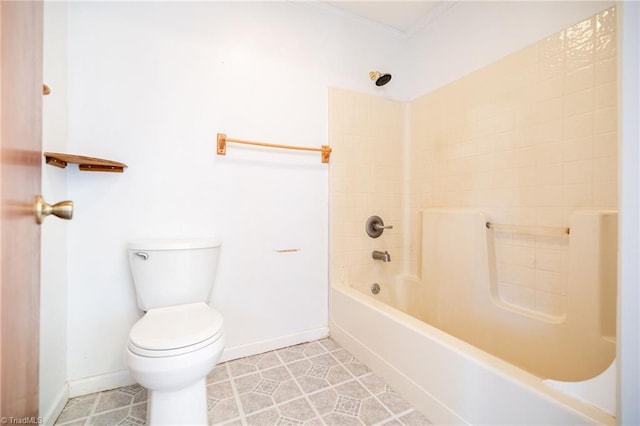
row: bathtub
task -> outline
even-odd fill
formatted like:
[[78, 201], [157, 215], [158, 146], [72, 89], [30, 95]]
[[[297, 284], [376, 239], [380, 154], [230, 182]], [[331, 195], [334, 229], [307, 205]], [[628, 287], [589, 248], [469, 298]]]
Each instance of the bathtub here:
[[[389, 279], [380, 278], [381, 291], [376, 296], [370, 291], [371, 282], [351, 282], [339, 279], [332, 283], [330, 294], [330, 332], [333, 338], [385, 379], [389, 385], [406, 398], [435, 424], [572, 424], [615, 424], [615, 417], [586, 399], [572, 393], [571, 386], [564, 387], [554, 374], [557, 369], [550, 367], [549, 374], [535, 373], [491, 353], [489, 348], [483, 349], [462, 339], [465, 332], [465, 324], [457, 320], [449, 321], [460, 329], [446, 332], [430, 323], [442, 326], [434, 318], [431, 294], [424, 291], [431, 273], [423, 270], [421, 278], [402, 274]], [[487, 244], [486, 230], [480, 230], [475, 240], [479, 245], [467, 244], [470, 253], [481, 258], [478, 265], [471, 265], [485, 288], [487, 302], [472, 294], [467, 297], [475, 303], [486, 304], [499, 315], [516, 318], [522, 317], [523, 333], [537, 334], [539, 330], [560, 329], [570, 326], [575, 304], [570, 304], [564, 316], [539, 318], [509, 306], [502, 306], [492, 293], [491, 244]], [[605, 355], [594, 360], [589, 374], [596, 377], [578, 381], [587, 388], [592, 381], [597, 387], [609, 387], [604, 392], [615, 395], [615, 367], [611, 367], [616, 344], [611, 336], [602, 336]], [[451, 215], [451, 211], [436, 211], [436, 215], [445, 215], [447, 219], [438, 218], [438, 229], [447, 231], [446, 220], [452, 217], [455, 229], [464, 228], [464, 220], [473, 225], [489, 219], [483, 212], [463, 212], [462, 216]], [[572, 238], [580, 243], [582, 225], [586, 226], [586, 238], [602, 238], [591, 225], [602, 222], [601, 215], [586, 215], [572, 223]], [[433, 267], [423, 253], [429, 249], [421, 246], [422, 268]], [[588, 278], [593, 272], [588, 268], [599, 266], [576, 264]], [[598, 315], [594, 313], [596, 334], [608, 328], [597, 322]], [[451, 284], [440, 288], [441, 293], [456, 286]], [[462, 309], [461, 318], [468, 315], [468, 309]], [[581, 282], [580, 292], [589, 285]], [[424, 221], [422, 229], [429, 228], [429, 224]], [[470, 330], [477, 325], [466, 323]], [[488, 264], [485, 271], [479, 264]]]

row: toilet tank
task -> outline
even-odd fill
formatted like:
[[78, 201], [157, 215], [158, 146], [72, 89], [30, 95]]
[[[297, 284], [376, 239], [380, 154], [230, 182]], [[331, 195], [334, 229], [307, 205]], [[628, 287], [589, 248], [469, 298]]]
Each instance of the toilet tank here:
[[172, 239], [170, 240], [141, 240], [130, 242], [127, 247], [128, 257], [137, 297], [138, 305], [142, 310], [147, 311], [154, 308], [198, 302], [207, 302], [214, 284], [221, 242], [216, 239]]

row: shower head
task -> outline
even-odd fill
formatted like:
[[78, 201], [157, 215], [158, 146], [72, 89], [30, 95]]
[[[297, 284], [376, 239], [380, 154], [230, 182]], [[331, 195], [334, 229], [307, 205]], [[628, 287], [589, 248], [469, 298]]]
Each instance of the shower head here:
[[373, 71], [369, 73], [369, 75], [370, 79], [375, 81], [376, 86], [383, 86], [387, 84], [391, 79], [392, 78], [391, 74], [387, 73], [382, 73], [378, 71]]

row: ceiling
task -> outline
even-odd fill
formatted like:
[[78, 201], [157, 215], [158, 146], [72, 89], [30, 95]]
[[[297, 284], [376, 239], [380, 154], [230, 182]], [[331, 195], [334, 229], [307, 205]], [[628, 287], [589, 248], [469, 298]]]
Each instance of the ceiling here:
[[405, 34], [413, 31], [422, 21], [427, 19], [444, 6], [446, 0], [428, 0], [400, 1], [396, 0], [376, 1], [356, 1], [326, 0], [325, 3], [360, 17], [386, 26]]

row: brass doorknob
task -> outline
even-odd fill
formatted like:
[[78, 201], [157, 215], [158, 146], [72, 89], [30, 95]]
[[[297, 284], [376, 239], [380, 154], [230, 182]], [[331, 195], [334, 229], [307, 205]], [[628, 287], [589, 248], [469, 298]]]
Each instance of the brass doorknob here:
[[45, 202], [42, 196], [38, 195], [35, 201], [35, 212], [37, 224], [42, 224], [46, 216], [52, 214], [60, 218], [68, 220], [72, 219], [73, 215], [73, 202], [69, 200], [59, 202], [53, 205], [51, 205]]

